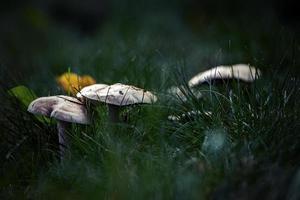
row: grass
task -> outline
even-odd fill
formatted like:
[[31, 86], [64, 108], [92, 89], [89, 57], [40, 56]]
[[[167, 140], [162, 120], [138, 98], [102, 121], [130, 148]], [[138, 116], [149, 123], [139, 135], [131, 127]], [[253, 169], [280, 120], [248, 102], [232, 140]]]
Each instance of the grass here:
[[[14, 54], [6, 50], [7, 55], [14, 55], [14, 59], [3, 62], [1, 71], [9, 75], [3, 77], [1, 96], [3, 103], [0, 107], [1, 117], [0, 157], [2, 164], [0, 168], [0, 199], [55, 199], [208, 199], [251, 199], [255, 198], [276, 199], [297, 199], [299, 195], [299, 138], [299, 79], [297, 74], [299, 65], [299, 43], [285, 30], [278, 31], [279, 24], [263, 24], [259, 32], [237, 31], [240, 26], [230, 23], [225, 26], [233, 29], [229, 34], [219, 22], [213, 22], [209, 29], [196, 32], [179, 16], [172, 13], [158, 13], [154, 16], [146, 12], [142, 19], [136, 20], [131, 16], [125, 19], [118, 17], [108, 20], [94, 36], [83, 36], [76, 32], [67, 28], [63, 29], [49, 19], [48, 27], [38, 28], [28, 22], [33, 33], [41, 38], [38, 42], [34, 42], [29, 51], [25, 51], [29, 45], [30, 41], [16, 39], [25, 37], [17, 34], [6, 37], [10, 41], [19, 41]], [[43, 123], [27, 112], [18, 101], [5, 92], [13, 85], [25, 84], [40, 96], [59, 94], [63, 93], [55, 84], [55, 76], [69, 69], [78, 73], [89, 74], [96, 78], [97, 82], [110, 84], [120, 82], [135, 85], [155, 92], [160, 99], [156, 104], [145, 106], [137, 106], [125, 109], [123, 113], [129, 113], [128, 123], [110, 124], [107, 120], [107, 109], [103, 106], [97, 107], [92, 125], [73, 125], [69, 133], [72, 139], [69, 157], [62, 162], [57, 159], [58, 154], [55, 121]], [[211, 65], [248, 62], [262, 69], [263, 77], [252, 84], [246, 84], [236, 81], [219, 85], [202, 86], [197, 89], [202, 92], [204, 97], [198, 101], [191, 92], [186, 94], [187, 103], [166, 94], [166, 90], [173, 85], [182, 85], [187, 91], [186, 82], [192, 76]], [[173, 122], [167, 119], [169, 115], [181, 115], [190, 110], [199, 110], [200, 114]], [[9, 66], [20, 66], [17, 77]], [[213, 114], [207, 115], [207, 110]]]

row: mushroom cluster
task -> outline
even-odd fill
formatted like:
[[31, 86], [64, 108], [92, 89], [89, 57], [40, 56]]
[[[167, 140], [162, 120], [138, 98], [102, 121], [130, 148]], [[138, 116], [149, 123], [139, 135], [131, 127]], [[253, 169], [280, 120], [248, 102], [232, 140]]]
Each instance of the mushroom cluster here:
[[[28, 108], [29, 113], [31, 113], [57, 119], [57, 126], [61, 159], [63, 159], [66, 150], [69, 144], [69, 140], [66, 131], [67, 126], [71, 123], [86, 124], [90, 124], [89, 114], [86, 106], [86, 102], [94, 104], [106, 104], [108, 108], [109, 120], [114, 123], [120, 121], [119, 116], [120, 110], [124, 107], [137, 104], [151, 104], [157, 102], [157, 97], [152, 93], [143, 89], [134, 86], [117, 83], [112, 85], [100, 84], [94, 84], [83, 88], [76, 94], [76, 98], [62, 95], [37, 98], [36, 100], [32, 101]], [[188, 83], [189, 91], [185, 91], [177, 87], [173, 87], [169, 89], [169, 93], [174, 94], [186, 102], [186, 92], [192, 92], [196, 98], [201, 98], [202, 96], [201, 92], [197, 91], [195, 87], [205, 83], [220, 79], [235, 79], [246, 82], [252, 82], [258, 78], [261, 74], [260, 70], [245, 64], [237, 64], [239, 65], [227, 66], [219, 66], [200, 73], [191, 79]], [[177, 121], [187, 116], [190, 117], [198, 115], [200, 111], [192, 111], [180, 116], [169, 116], [169, 119]], [[210, 111], [204, 114], [211, 115]], [[65, 81], [65, 78], [61, 80]]]
[[38, 98], [31, 102], [27, 111], [33, 114], [46, 116], [57, 120], [57, 126], [59, 142], [60, 154], [62, 160], [69, 145], [69, 139], [66, 133], [66, 129], [70, 123], [86, 124], [90, 124], [89, 114], [85, 105], [85, 101], [104, 103], [102, 104], [107, 104], [109, 112], [109, 117], [111, 122], [119, 122], [119, 112], [121, 107], [136, 104], [150, 104], [157, 101], [157, 97], [149, 91], [129, 85], [118, 83], [112, 85], [100, 84], [96, 84], [85, 87], [77, 93], [76, 98], [62, 95], [43, 97]]
[[31, 113], [48, 117], [53, 118], [57, 120], [57, 125], [60, 153], [62, 159], [65, 154], [65, 150], [69, 144], [69, 139], [66, 133], [65, 134], [66, 129], [70, 123], [89, 124], [89, 118], [87, 112], [87, 110], [83, 104], [76, 98], [62, 95], [57, 96], [41, 97], [31, 102], [27, 109]]

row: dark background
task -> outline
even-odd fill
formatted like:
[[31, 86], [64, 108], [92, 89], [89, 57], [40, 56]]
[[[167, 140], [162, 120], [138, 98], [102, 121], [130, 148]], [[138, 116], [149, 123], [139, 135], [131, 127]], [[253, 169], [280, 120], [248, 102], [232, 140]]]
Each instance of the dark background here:
[[[224, 35], [229, 35], [233, 32], [240, 32], [246, 34], [248, 38], [251, 38], [253, 33], [269, 33], [260, 37], [262, 43], [268, 41], [268, 37], [272, 37], [282, 31], [287, 31], [294, 40], [297, 40], [299, 35], [299, 6], [295, 0], [290, 0], [282, 1], [278, 0], [270, 1], [260, 1], [256, 0], [248, 1], [239, 1], [235, 0], [223, 1], [201, 1], [193, 0], [181, 1], [177, 0], [173, 1], [161, 1], [157, 0], [149, 1], [137, 1], [133, 0], [119, 1], [91, 0], [82, 1], [78, 0], [67, 0], [63, 1], [55, 0], [47, 0], [43, 1], [27, 0], [20, 1], [16, 0], [9, 1], [1, 1], [0, 6], [0, 24], [1, 30], [0, 37], [0, 57], [1, 65], [16, 73], [30, 71], [31, 66], [27, 66], [23, 59], [25, 57], [29, 60], [39, 52], [48, 48], [51, 36], [58, 33], [51, 32], [51, 27], [69, 31], [76, 34], [80, 38], [92, 37], [101, 32], [104, 23], [110, 23], [114, 20], [123, 22], [124, 26], [142, 22], [145, 15], [161, 15], [162, 23], [166, 23], [163, 18], [163, 13], [169, 16], [176, 16], [196, 34], [200, 37], [204, 32], [211, 33], [211, 39], [213, 40], [215, 36], [213, 31], [209, 32], [210, 24], [216, 24], [224, 33]], [[276, 24], [277, 28], [271, 30], [272, 24]], [[268, 48], [273, 49], [272, 44]], [[181, 33], [172, 33], [175, 35]]]

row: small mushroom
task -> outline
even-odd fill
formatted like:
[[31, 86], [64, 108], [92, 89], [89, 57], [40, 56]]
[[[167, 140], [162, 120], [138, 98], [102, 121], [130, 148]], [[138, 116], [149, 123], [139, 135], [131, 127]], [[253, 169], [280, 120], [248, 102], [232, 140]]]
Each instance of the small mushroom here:
[[194, 87], [206, 82], [209, 82], [213, 80], [222, 79], [237, 79], [246, 82], [252, 82], [257, 79], [261, 75], [261, 71], [258, 69], [249, 65], [243, 64], [235, 64], [237, 65], [227, 66], [218, 66], [206, 71], [200, 73], [193, 77], [188, 83], [189, 87]]
[[88, 124], [89, 120], [86, 108], [84, 106], [78, 99], [72, 97], [61, 95], [56, 96], [42, 97], [32, 101], [28, 107], [28, 112], [38, 115], [42, 115], [48, 117], [55, 118], [57, 121], [57, 126], [60, 149], [60, 156], [62, 160], [64, 156], [66, 148], [69, 146], [69, 141], [67, 136], [65, 133], [67, 126], [71, 123]]
[[119, 117], [120, 107], [127, 106], [135, 104], [149, 104], [153, 103], [157, 101], [157, 97], [150, 92], [130, 85], [120, 84], [122, 83], [118, 83], [108, 86], [101, 85], [95, 86], [89, 86], [89, 88], [83, 88], [76, 96], [80, 98], [85, 98], [92, 101], [106, 103], [108, 106], [109, 113], [109, 117], [111, 122], [119, 122]]

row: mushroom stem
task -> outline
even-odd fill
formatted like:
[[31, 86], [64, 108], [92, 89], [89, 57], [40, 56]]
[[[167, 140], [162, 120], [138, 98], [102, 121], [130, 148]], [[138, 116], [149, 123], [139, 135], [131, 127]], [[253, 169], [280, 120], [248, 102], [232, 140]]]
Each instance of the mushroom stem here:
[[109, 118], [110, 122], [117, 123], [120, 121], [119, 118], [120, 107], [115, 105], [108, 105], [109, 113]]
[[65, 157], [66, 151], [69, 146], [69, 138], [67, 134], [66, 135], [66, 130], [70, 123], [59, 120], [57, 122], [58, 137], [59, 141], [59, 150], [60, 150], [59, 154], [61, 161]]

